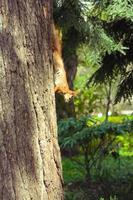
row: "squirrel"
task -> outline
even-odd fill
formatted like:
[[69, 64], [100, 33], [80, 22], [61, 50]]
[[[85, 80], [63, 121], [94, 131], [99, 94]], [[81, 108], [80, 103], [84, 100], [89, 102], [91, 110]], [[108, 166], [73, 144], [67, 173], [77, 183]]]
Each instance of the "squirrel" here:
[[65, 101], [68, 102], [71, 98], [72, 97], [76, 95], [76, 92], [69, 89], [69, 87], [67, 79], [66, 73], [62, 56], [62, 39], [61, 30], [60, 32], [59, 28], [55, 27], [55, 25], [53, 22], [52, 26], [53, 36], [52, 40], [53, 54], [54, 72], [55, 91], [55, 92], [60, 93], [62, 93], [64, 96]]
[[[54, 76], [55, 92], [60, 93], [62, 93], [64, 96], [65, 101], [68, 102], [71, 98], [72, 97], [76, 95], [76, 92], [69, 89], [69, 87], [67, 79], [66, 73], [62, 56], [62, 39], [61, 30], [57, 27], [55, 25], [53, 21], [52, 22], [52, 46], [53, 56], [54, 72]], [[47, 18], [47, 6], [45, 5], [43, 5], [43, 9], [44, 17]]]

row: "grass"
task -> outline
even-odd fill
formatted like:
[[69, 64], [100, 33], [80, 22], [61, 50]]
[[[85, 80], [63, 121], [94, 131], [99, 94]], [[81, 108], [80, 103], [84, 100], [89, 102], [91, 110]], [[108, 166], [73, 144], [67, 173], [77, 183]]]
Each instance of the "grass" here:
[[[110, 156], [106, 157], [101, 163], [101, 169], [98, 169], [94, 167], [92, 169], [91, 177], [93, 181], [101, 180], [102, 179], [108, 181], [116, 181], [131, 177], [132, 175], [133, 177], [133, 158], [132, 156], [126, 157], [120, 156], [120, 158], [116, 159]], [[69, 184], [75, 182], [81, 182], [85, 180], [85, 172], [84, 168], [82, 168], [75, 162], [74, 162], [68, 158], [63, 158], [62, 161], [63, 165], [63, 169], [64, 179], [65, 184]], [[83, 160], [83, 158], [81, 157], [75, 157], [75, 160]]]
[[[84, 164], [83, 156], [79, 155], [79, 156], [72, 157], [74, 161], [67, 157], [63, 157], [62, 161], [63, 167], [63, 172], [65, 187], [65, 200], [133, 200], [133, 134], [124, 134], [117, 137], [114, 144], [114, 148], [119, 148], [114, 150], [119, 153], [116, 158], [112, 156], [112, 154], [107, 155], [99, 161], [100, 165], [95, 165], [91, 170], [91, 175], [89, 180], [86, 180], [86, 176], [85, 172], [84, 165], [79, 165], [75, 160]], [[108, 121], [119, 123], [125, 120], [129, 119], [133, 119], [133, 116], [110, 116]], [[99, 122], [105, 121], [103, 116], [102, 118], [98, 118]]]
[[[133, 115], [120, 115], [118, 116], [109, 116], [108, 120], [111, 122], [118, 123], [122, 122], [126, 120], [133, 120]], [[100, 120], [98, 121], [103, 122], [105, 120], [105, 116], [102, 117], [98, 118], [100, 117], [95, 117], [95, 119]]]
[[[80, 182], [84, 181], [85, 177], [85, 173], [84, 169], [79, 166], [76, 162], [72, 162], [69, 158], [65, 158], [65, 156], [62, 160], [63, 169], [64, 181], [65, 184], [69, 184], [73, 182]], [[75, 158], [78, 160], [79, 160], [79, 157]], [[80, 159], [82, 159], [81, 156]]]
[[[100, 200], [100, 198], [106, 200], [112, 200], [116, 199], [121, 200], [132, 200], [133, 198], [133, 194], [132, 190], [133, 184], [133, 158], [132, 156], [128, 157], [122, 156], [118, 159], [115, 159], [110, 156], [109, 156], [101, 162], [101, 167], [100, 169], [94, 168], [92, 170], [91, 176], [91, 180], [86, 181], [85, 178], [85, 172], [76, 162], [72, 162], [69, 158], [63, 158], [63, 172], [64, 176], [66, 200]], [[77, 157], [74, 158], [78, 160], [82, 160], [82, 156], [81, 158]]]

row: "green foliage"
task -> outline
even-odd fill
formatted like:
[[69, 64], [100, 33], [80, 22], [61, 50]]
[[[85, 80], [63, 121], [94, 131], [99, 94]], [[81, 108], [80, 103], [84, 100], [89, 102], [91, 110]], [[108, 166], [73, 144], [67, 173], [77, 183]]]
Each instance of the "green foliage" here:
[[[81, 76], [86, 77], [86, 82], [87, 81], [88, 76], [92, 75], [99, 66], [100, 66], [101, 62], [101, 53], [98, 48], [97, 51], [92, 50], [88, 45], [82, 44], [78, 49], [77, 53], [78, 53], [79, 64], [78, 69], [81, 73]], [[86, 83], [85, 81], [85, 85]]]
[[76, 145], [80, 145], [84, 143], [86, 144], [87, 143], [94, 139], [101, 139], [105, 136], [109, 134], [115, 135], [116, 136], [122, 134], [129, 131], [131, 128], [131, 122], [128, 122], [117, 124], [110, 122], [104, 122], [100, 124], [99, 125], [99, 121], [91, 117], [85, 116], [84, 116], [79, 119], [73, 118], [71, 118], [59, 121], [58, 125], [59, 129], [59, 142], [62, 148], [69, 147], [67, 148], [72, 148]]
[[[101, 164], [100, 168], [97, 168], [95, 165], [91, 170], [91, 179], [94, 181], [100, 180], [112, 181], [118, 181], [127, 179], [127, 180], [131, 178], [133, 175], [133, 158], [132, 156], [128, 157], [122, 156], [118, 157], [117, 159], [110, 155], [108, 155], [103, 159], [101, 160]], [[66, 158], [64, 157], [62, 161], [63, 161], [63, 171], [65, 184], [67, 184], [75, 182], [83, 182], [83, 181], [85, 178], [85, 171], [82, 165], [79, 165], [79, 160], [83, 165], [84, 158], [81, 156], [76, 156], [72, 158]]]
[[[75, 88], [79, 91], [78, 95], [74, 98], [76, 115], [79, 116], [82, 114], [92, 114], [101, 113], [105, 115], [106, 112], [107, 114], [107, 109], [112, 112], [114, 112], [115, 111], [114, 106], [114, 102], [117, 88], [119, 81], [120, 80], [114, 81], [112, 80], [107, 82], [103, 82], [103, 79], [104, 73], [101, 73], [101, 75], [99, 79], [101, 78], [101, 80], [100, 84], [91, 84], [89, 88], [87, 86], [86, 88], [86, 83], [89, 77], [91, 77], [95, 72], [98, 66], [100, 66], [100, 55], [96, 54], [95, 55], [93, 50], [91, 53], [90, 49], [83, 45], [81, 50], [80, 48], [79, 51], [79, 59], [80, 63], [77, 71], [77, 75], [75, 80], [74, 83]], [[116, 110], [119, 106], [115, 106]]]
[[[62, 28], [63, 34], [63, 55], [65, 59], [73, 54], [76, 55], [77, 48], [83, 44], [87, 45], [89, 48], [89, 63], [91, 67], [97, 66], [99, 68], [94, 75], [90, 79], [91, 82], [101, 83], [107, 81], [108, 83], [108, 79], [116, 78], [119, 73], [121, 76], [121, 81], [118, 87], [118, 92], [116, 98], [116, 102], [120, 101], [123, 96], [125, 100], [133, 95], [133, 88], [132, 84], [133, 78], [133, 73], [132, 68], [129, 72], [128, 69], [129, 64], [133, 65], [132, 64], [133, 54], [133, 46], [132, 48], [133, 38], [132, 34], [133, 26], [133, 4], [132, 0], [111, 0], [113, 1], [104, 0], [100, 1], [94, 0], [83, 1], [79, 0], [54, 0], [54, 19], [57, 24]], [[82, 52], [82, 46], [81, 49]]]
[[121, 94], [124, 94], [122, 95], [124, 98], [125, 99], [129, 98], [127, 97], [132, 97], [133, 91], [133, 83], [132, 85], [133, 79], [133, 70], [126, 72], [124, 78], [123, 76], [120, 84], [118, 87], [118, 90], [115, 102], [118, 103], [116, 102], [120, 102], [121, 98]]
[[115, 157], [111, 155], [107, 156], [106, 157], [106, 158], [101, 161], [101, 163], [100, 168], [93, 167], [92, 171], [91, 169], [91, 174], [93, 178], [93, 180], [105, 180], [109, 182], [114, 181], [121, 181], [130, 180], [130, 179], [133, 175], [133, 160], [132, 156], [130, 157], [125, 157], [118, 155]]
[[[100, 197], [104, 198], [104, 197], [106, 192], [106, 197], [105, 199], [109, 200], [112, 196], [113, 199], [117, 193], [117, 199], [123, 200], [128, 199], [132, 199], [132, 197], [130, 194], [132, 190], [133, 164], [133, 157], [125, 157], [121, 156], [116, 159], [111, 156], [107, 156], [104, 160], [101, 160], [101, 168], [96, 169], [98, 168], [93, 167], [93, 169], [91, 172], [91, 178], [92, 182], [91, 183], [89, 178], [89, 182], [84, 184], [85, 174], [82, 168], [78, 164], [78, 163], [72, 161], [71, 158], [63, 158], [63, 170], [65, 185], [66, 185], [65, 192], [66, 200], [70, 199], [71, 200], [76, 199], [81, 199], [80, 197], [85, 200], [88, 200], [88, 197], [90, 200], [99, 199], [100, 199]], [[83, 162], [83, 157], [79, 157], [75, 156], [75, 160], [82, 160]], [[102, 188], [103, 186], [102, 193], [101, 191], [100, 193], [98, 188]], [[108, 194], [108, 199], [107, 196], [107, 192]], [[103, 184], [105, 184], [104, 188]], [[91, 189], [91, 185], [93, 186]]]
[[[65, 149], [74, 150], [76, 146], [77, 150], [76, 155], [68, 158], [63, 157], [63, 170], [65, 185], [66, 185], [65, 192], [65, 200], [82, 199], [86, 200], [89, 198], [90, 200], [99, 199], [102, 195], [102, 197], [106, 196], [105, 199], [116, 199], [115, 193], [119, 199], [124, 200], [129, 197], [132, 189], [133, 165], [133, 158], [128, 151], [132, 149], [132, 142], [133, 134], [132, 136], [133, 125], [132, 116], [128, 117], [122, 116], [117, 117], [110, 117], [109, 120], [113, 122], [103, 122], [104, 119], [93, 118], [89, 117], [81, 117], [80, 119], [70, 118], [72, 119], [63, 120], [59, 122], [59, 139], [61, 148]], [[105, 195], [103, 195], [104, 191], [108, 192], [108, 197]], [[86, 175], [89, 181], [84, 183], [84, 180], [86, 180]], [[102, 191], [97, 190], [97, 188], [101, 188]], [[130, 196], [129, 199], [133, 199]], [[103, 183], [105, 185], [103, 188]], [[93, 188], [90, 186], [93, 185]], [[88, 155], [86, 158], [86, 154]], [[110, 186], [108, 189], [108, 185]]]
[[[127, 116], [129, 115], [125, 116], [127, 115], [120, 115], [116, 116], [110, 116], [109, 119], [110, 122], [118, 123], [122, 123], [124, 121], [128, 121], [132, 122], [133, 120], [133, 116], [131, 115]], [[104, 120], [104, 119], [103, 118], [103, 120]]]
[[100, 84], [111, 79], [117, 79], [117, 75], [121, 73], [121, 81], [118, 87], [118, 90], [115, 101], [116, 103], [120, 101], [123, 96], [126, 101], [127, 98], [132, 97], [133, 91], [133, 84], [132, 86], [133, 78], [133, 73], [132, 66], [130, 70], [129, 69], [129, 65], [133, 66], [132, 65], [133, 61], [133, 49], [132, 45], [133, 39], [132, 33], [133, 27], [133, 4], [132, 0], [127, 1], [127, 0], [114, 0], [110, 1], [98, 1], [96, 5], [93, 9], [95, 14], [95, 16], [99, 18], [99, 20], [104, 21], [104, 22], [102, 26], [106, 33], [107, 34], [102, 38], [106, 38], [106, 35], [113, 40], [118, 45], [111, 45], [111, 42], [106, 45], [109, 47], [110, 51], [106, 50], [106, 53], [104, 54], [105, 51], [102, 50], [103, 53], [101, 62], [101, 66], [92, 76], [89, 81], [89, 83], [100, 83]]
[[[65, 200], [82, 200], [80, 199], [85, 200], [89, 200], [87, 199], [92, 200], [96, 200], [95, 195], [94, 197], [94, 193], [92, 196], [92, 192], [91, 190], [89, 194], [86, 190], [85, 190], [81, 188], [80, 188], [77, 190], [69, 192], [71, 191], [68, 192], [68, 190], [65, 194]], [[115, 196], [112, 196], [112, 195], [107, 199], [110, 200], [117, 200], [119, 199]], [[105, 199], [101, 197], [99, 200], [105, 200]]]
[[79, 165], [81, 165], [86, 172], [86, 176], [89, 177], [94, 166], [97, 170], [101, 165], [101, 160], [107, 156], [109, 154], [111, 154], [115, 156], [119, 156], [119, 151], [117, 145], [115, 142], [116, 138], [120, 135], [124, 135], [127, 133], [131, 133], [133, 125], [132, 120], [130, 121], [125, 121], [122, 123], [102, 122], [102, 123], [99, 121], [91, 117], [84, 116], [78, 119], [72, 118], [62, 120], [58, 123], [59, 131], [59, 142], [61, 149], [70, 150], [68, 151], [75, 149], [73, 148], [77, 148], [79, 152], [78, 153], [82, 154], [84, 157], [84, 161], [80, 160], [78, 161]]
[[120, 155], [125, 156], [133, 156], [133, 146], [132, 148], [133, 144], [133, 136], [128, 134], [124, 135], [126, 136], [118, 136], [116, 139], [116, 143], [120, 144], [121, 146], [119, 153]]
[[109, 20], [115, 20], [121, 18], [127, 18], [125, 19], [133, 21], [133, 4], [132, 0], [113, 0], [109, 6], [107, 7], [106, 12], [109, 18]]
[[82, 1], [78, 0], [67, 0], [61, 1], [58, 0], [54, 1], [54, 19], [55, 23], [59, 25], [62, 29], [63, 33], [63, 42], [65, 46], [64, 48], [63, 48], [65, 52], [65, 56], [67, 56], [74, 52], [80, 43], [85, 39], [89, 32], [89, 27], [85, 21], [84, 16], [83, 18], [84, 9], [84, 5]]
[[73, 158], [73, 162], [70, 158], [67, 158], [63, 157], [62, 159], [63, 173], [65, 184], [68, 184], [72, 182], [83, 182], [85, 177], [85, 173], [84, 168], [80, 165], [77, 164], [78, 161], [83, 162], [83, 157], [74, 157], [76, 161], [75, 163]]
[[86, 193], [85, 194], [85, 190], [81, 188], [78, 188], [78, 190], [70, 191], [66, 191], [65, 194], [65, 200], [82, 200], [80, 199], [85, 200], [86, 199], [87, 200], [89, 195]]
[[[115, 195], [114, 197], [110, 196], [109, 200], [118, 200], [118, 199]], [[104, 198], [100, 198], [99, 200], [104, 200]]]
[[94, 87], [91, 87], [88, 91], [88, 87], [87, 89], [86, 87], [81, 89], [79, 94], [75, 97], [74, 102], [75, 106], [75, 110], [78, 117], [79, 116], [85, 114], [90, 114], [94, 112], [100, 112], [106, 107], [104, 107], [105, 97], [103, 96], [104, 92], [102, 88], [98, 86]]

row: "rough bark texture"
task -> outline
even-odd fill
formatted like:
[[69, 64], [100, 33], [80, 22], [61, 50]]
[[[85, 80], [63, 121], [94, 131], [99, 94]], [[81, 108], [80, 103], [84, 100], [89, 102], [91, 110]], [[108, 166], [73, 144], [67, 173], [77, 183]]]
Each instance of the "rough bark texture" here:
[[0, 200], [59, 200], [63, 199], [61, 166], [59, 149], [57, 141], [57, 133], [55, 107], [53, 77], [53, 69], [51, 59], [50, 35], [51, 1], [47, 0], [43, 2], [47, 8], [44, 16], [43, 12], [42, 1], [38, 0], [1, 0], [0, 3]]

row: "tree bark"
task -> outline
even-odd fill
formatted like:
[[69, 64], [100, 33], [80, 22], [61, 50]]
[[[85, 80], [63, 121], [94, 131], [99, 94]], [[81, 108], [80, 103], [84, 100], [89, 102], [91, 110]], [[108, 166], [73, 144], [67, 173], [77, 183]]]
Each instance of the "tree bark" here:
[[63, 200], [61, 164], [60, 156], [60, 152], [57, 140], [57, 130], [55, 108], [54, 88], [53, 79], [53, 71], [50, 40], [51, 5], [51, 0], [45, 0], [43, 5], [47, 8], [44, 16], [43, 7], [40, 0], [15, 0], [11, 1], [5, 0], [1, 0], [0, 3], [0, 200]]
[[[105, 113], [105, 121], [108, 121], [109, 116], [109, 112], [111, 103], [111, 96], [112, 84], [112, 80], [109, 80], [108, 85], [105, 85], [106, 94], [107, 98], [106, 108]], [[105, 82], [105, 84], [106, 84], [106, 83]]]

